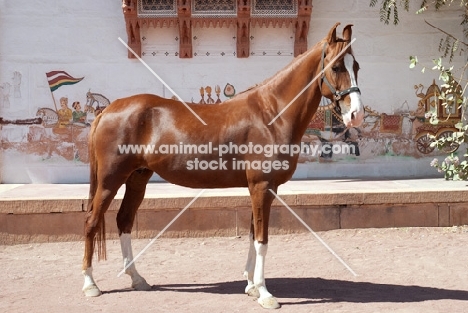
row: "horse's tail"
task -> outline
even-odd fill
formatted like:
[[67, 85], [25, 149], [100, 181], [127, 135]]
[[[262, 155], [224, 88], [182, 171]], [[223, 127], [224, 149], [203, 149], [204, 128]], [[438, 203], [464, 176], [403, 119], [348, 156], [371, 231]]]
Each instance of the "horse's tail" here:
[[[90, 167], [90, 187], [88, 205], [87, 214], [87, 218], [92, 216], [93, 207], [93, 203], [97, 188], [97, 182], [98, 164], [95, 152], [96, 143], [95, 140], [95, 133], [98, 126], [101, 115], [99, 115], [94, 121], [91, 127], [88, 140], [89, 157]], [[97, 217], [97, 221], [95, 226], [97, 230], [94, 240], [94, 247], [98, 246], [97, 247], [98, 260], [106, 260], [106, 235], [105, 224], [105, 216], [104, 212], [99, 212]]]

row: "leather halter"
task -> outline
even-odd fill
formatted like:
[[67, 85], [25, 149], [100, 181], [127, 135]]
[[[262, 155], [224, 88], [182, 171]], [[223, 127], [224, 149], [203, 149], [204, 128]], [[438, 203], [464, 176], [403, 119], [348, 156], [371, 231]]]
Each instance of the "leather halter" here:
[[357, 92], [361, 93], [359, 87], [355, 86], [353, 86], [345, 90], [341, 91], [336, 90], [331, 84], [326, 77], [324, 70], [324, 65], [325, 53], [327, 45], [327, 43], [325, 43], [322, 50], [321, 61], [321, 70], [323, 71], [321, 79], [321, 83], [319, 84], [320, 92], [323, 81], [327, 85], [331, 92], [333, 93], [335, 101], [339, 101], [342, 97], [353, 92]]

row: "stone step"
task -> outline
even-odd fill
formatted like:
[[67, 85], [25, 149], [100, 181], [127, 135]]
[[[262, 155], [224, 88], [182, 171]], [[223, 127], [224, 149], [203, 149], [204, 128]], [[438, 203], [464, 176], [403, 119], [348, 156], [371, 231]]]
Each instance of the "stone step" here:
[[[291, 181], [278, 188], [278, 197], [315, 231], [348, 228], [426, 227], [455, 226], [468, 224], [468, 190], [466, 182], [448, 181], [441, 179], [375, 180], [339, 180]], [[0, 244], [17, 244], [22, 243], [82, 240], [89, 188], [87, 184], [27, 184], [23, 185], [0, 185]], [[174, 223], [165, 233], [165, 237], [240, 236], [249, 233], [251, 211], [249, 194], [246, 188], [206, 189]], [[149, 183], [145, 197], [138, 212], [133, 229], [134, 238], [153, 238], [185, 207], [198, 195], [201, 190], [186, 188], [167, 183]], [[270, 220], [270, 234], [280, 234], [308, 231], [280, 200], [274, 199]], [[115, 219], [125, 191], [122, 186], [106, 214], [106, 228], [109, 240], [118, 237]]]

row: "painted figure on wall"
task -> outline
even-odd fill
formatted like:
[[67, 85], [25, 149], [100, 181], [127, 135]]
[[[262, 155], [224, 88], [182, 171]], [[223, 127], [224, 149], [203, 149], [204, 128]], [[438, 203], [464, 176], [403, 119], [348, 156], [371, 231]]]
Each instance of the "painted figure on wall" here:
[[16, 71], [13, 74], [13, 79], [12, 77], [13, 82], [14, 94], [14, 98], [21, 98], [21, 83], [22, 75], [20, 72]]
[[74, 103], [73, 101], [72, 107], [74, 110], [72, 114], [73, 122], [74, 123], [85, 123], [86, 121], [87, 113], [82, 111], [82, 109], [79, 101], [75, 101]]
[[[18, 71], [14, 71], [11, 80], [8, 82], [0, 82], [0, 108], [5, 109], [9, 109], [13, 107], [12, 101], [14, 105], [16, 99], [21, 99], [21, 82], [22, 74]], [[13, 90], [13, 100], [10, 99]], [[16, 102], [17, 105], [20, 102]]]
[[4, 108], [10, 108], [10, 98], [11, 84], [7, 82], [5, 82], [0, 86], [1, 92], [1, 106]]
[[58, 127], [60, 128], [64, 128], [69, 125], [73, 118], [73, 114], [71, 109], [68, 106], [68, 98], [64, 97], [60, 97], [60, 106], [61, 108], [57, 111], [58, 117]]

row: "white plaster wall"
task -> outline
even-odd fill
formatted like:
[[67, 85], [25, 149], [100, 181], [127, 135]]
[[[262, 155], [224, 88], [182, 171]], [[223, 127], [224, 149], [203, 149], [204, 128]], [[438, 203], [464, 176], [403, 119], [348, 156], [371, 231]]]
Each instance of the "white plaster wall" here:
[[[75, 77], [86, 77], [79, 84], [59, 88], [54, 94], [57, 101], [62, 96], [85, 103], [85, 93], [90, 89], [107, 96], [110, 100], [138, 93], [153, 93], [170, 97], [169, 91], [137, 60], [127, 58], [127, 51], [117, 38], [127, 39], [120, 0], [80, 1], [48, 0], [0, 0], [0, 84], [12, 81], [13, 72], [18, 71], [22, 74], [21, 98], [14, 98], [11, 91], [10, 108], [0, 107], [0, 116], [7, 118], [20, 118], [33, 117], [39, 107], [54, 107], [45, 73], [52, 70], [64, 70]], [[406, 101], [412, 109], [416, 108], [417, 99], [413, 86], [420, 83], [428, 86], [436, 76], [409, 69], [409, 55], [417, 55], [420, 61], [432, 67], [431, 58], [436, 55], [440, 34], [425, 24], [424, 19], [458, 36], [462, 33], [457, 5], [440, 13], [427, 12], [423, 15], [415, 15], [416, 5], [408, 13], [401, 11], [399, 26], [385, 25], [379, 21], [378, 8], [369, 8], [369, 1], [315, 0], [310, 27], [309, 46], [325, 36], [332, 25], [338, 21], [343, 25], [354, 23], [353, 36], [357, 39], [353, 46], [356, 57], [360, 64], [359, 82], [365, 104], [380, 112], [392, 113]], [[184, 99], [198, 101], [200, 86], [233, 84], [239, 92], [273, 75], [292, 59], [292, 29], [254, 28], [252, 50], [261, 52], [262, 46], [268, 53], [263, 57], [260, 53], [246, 59], [239, 59], [228, 53], [235, 50], [235, 41], [231, 39], [234, 29], [197, 29], [192, 32], [199, 38], [194, 44], [194, 52], [210, 51], [210, 57], [200, 53], [191, 59], [180, 59], [173, 55], [146, 55], [142, 58]], [[63, 160], [44, 160], [39, 157], [1, 149], [1, 177], [3, 183], [44, 182], [88, 182], [87, 164]], [[322, 177], [405, 176], [428, 176], [436, 174], [428, 164], [431, 158], [409, 159], [394, 159], [385, 157], [337, 164], [308, 163], [298, 166], [296, 178]], [[143, 42], [143, 49], [155, 49], [177, 51], [177, 43], [171, 38], [178, 33], [173, 29], [150, 29], [142, 29], [142, 34], [149, 38]], [[1, 137], [13, 140], [24, 138], [24, 127], [3, 126]], [[461, 67], [464, 58], [459, 56], [455, 64]], [[283, 52], [281, 56], [273, 54], [276, 48]], [[226, 51], [224, 57], [219, 53]]]

